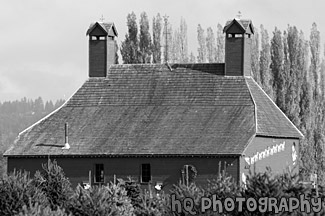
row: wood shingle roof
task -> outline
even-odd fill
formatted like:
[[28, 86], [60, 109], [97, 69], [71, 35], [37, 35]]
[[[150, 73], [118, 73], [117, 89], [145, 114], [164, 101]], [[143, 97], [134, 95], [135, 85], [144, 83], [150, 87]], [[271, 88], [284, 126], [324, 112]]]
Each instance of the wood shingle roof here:
[[[105, 155], [109, 156], [130, 155], [199, 155], [242, 154], [249, 142], [256, 135], [300, 138], [301, 134], [273, 103], [250, 77], [235, 76], [229, 77], [221, 74], [225, 64], [186, 64], [162, 65], [111, 65], [107, 77], [99, 78], [89, 78], [83, 85], [62, 107], [21, 133], [14, 144], [4, 155], [9, 156], [68, 155]], [[69, 150], [62, 150], [64, 143], [64, 123], [69, 122]]]

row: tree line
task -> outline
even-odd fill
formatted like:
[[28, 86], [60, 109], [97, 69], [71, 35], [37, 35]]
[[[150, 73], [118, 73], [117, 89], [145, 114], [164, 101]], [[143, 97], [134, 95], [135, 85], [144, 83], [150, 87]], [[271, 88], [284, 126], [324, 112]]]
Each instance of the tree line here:
[[313, 22], [310, 34], [307, 39], [302, 30], [299, 31], [296, 26], [288, 26], [286, 30], [282, 31], [277, 28], [275, 28], [270, 37], [267, 30], [261, 24], [260, 31], [255, 31], [252, 56], [252, 73], [254, 79], [262, 86], [265, 91], [300, 131], [303, 133], [304, 137], [300, 145], [301, 173], [307, 176], [312, 173], [317, 173], [319, 177], [320, 182], [324, 183], [325, 179], [324, 170], [325, 163], [324, 146], [325, 142], [324, 135], [324, 127], [325, 123], [324, 119], [325, 113], [324, 105], [325, 93], [325, 55], [321, 53], [321, 44], [320, 33], [317, 28], [317, 24]]
[[224, 36], [222, 32], [222, 25], [218, 23], [217, 28], [216, 37], [211, 26], [207, 30], [207, 36], [205, 36], [204, 30], [199, 24], [197, 29], [199, 46], [198, 51], [199, 55], [195, 57], [194, 53], [189, 51], [187, 35], [187, 24], [184, 18], [180, 18], [180, 25], [175, 28], [169, 23], [167, 15], [163, 17], [158, 13], [152, 20], [152, 32], [150, 29], [150, 22], [146, 12], [142, 12], [140, 15], [139, 28], [137, 22], [137, 18], [136, 13], [132, 12], [127, 15], [127, 26], [128, 30], [123, 41], [120, 48], [122, 59], [124, 64], [151, 63], [157, 63], [168, 62], [172, 63], [205, 62], [224, 62]]
[[59, 107], [64, 103], [64, 99], [60, 99], [54, 102], [51, 100], [44, 102], [40, 96], [34, 100], [25, 97], [20, 100], [0, 102], [0, 176], [3, 171], [4, 167], [3, 168], [4, 163], [2, 155], [7, 148], [12, 145], [15, 139], [20, 132], [39, 120]]

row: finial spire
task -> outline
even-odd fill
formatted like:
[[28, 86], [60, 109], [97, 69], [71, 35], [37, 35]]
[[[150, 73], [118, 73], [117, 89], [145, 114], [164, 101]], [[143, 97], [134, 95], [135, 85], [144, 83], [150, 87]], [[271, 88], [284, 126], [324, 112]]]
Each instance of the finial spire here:
[[242, 16], [241, 10], [240, 12], [239, 10], [237, 16], [236, 14], [236, 19], [240, 20]]
[[103, 17], [103, 14], [100, 19], [101, 23], [102, 22], [106, 19]]

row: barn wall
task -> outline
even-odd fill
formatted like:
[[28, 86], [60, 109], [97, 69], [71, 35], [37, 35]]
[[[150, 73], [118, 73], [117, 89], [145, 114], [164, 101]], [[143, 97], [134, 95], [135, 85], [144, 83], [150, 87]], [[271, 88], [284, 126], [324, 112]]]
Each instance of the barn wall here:
[[[245, 151], [243, 156], [240, 159], [240, 174], [242, 178], [242, 173], [247, 175], [249, 172], [249, 170], [258, 172], [265, 171], [266, 167], [270, 167], [273, 173], [280, 173], [289, 168], [297, 172], [299, 170], [297, 165], [298, 161], [298, 157], [295, 158], [294, 151], [292, 147], [293, 145], [295, 146], [296, 156], [298, 156], [299, 149], [299, 139], [288, 139], [265, 137], [255, 137]], [[274, 151], [277, 146], [277, 150], [275, 153]], [[249, 163], [246, 162], [248, 159]], [[271, 153], [271, 148], [273, 150]], [[268, 154], [266, 153], [268, 149]]]
[[[139, 180], [140, 176], [140, 167], [142, 163], [150, 163], [151, 167], [152, 181], [155, 185], [157, 181], [162, 182], [166, 190], [170, 189], [170, 186], [178, 182], [181, 177], [181, 170], [184, 165], [193, 165], [197, 168], [198, 175], [195, 181], [199, 184], [205, 184], [207, 179], [217, 178], [219, 167], [220, 165], [222, 171], [227, 163], [226, 171], [236, 179], [238, 179], [238, 165], [239, 159], [234, 157], [220, 158], [185, 157], [179, 158], [151, 158], [145, 157], [141, 158], [136, 158], [57, 158], [58, 164], [62, 167], [72, 183], [74, 187], [79, 183], [88, 181], [89, 171], [94, 172], [94, 165], [98, 163], [104, 164], [105, 181], [106, 183], [114, 180], [114, 175], [118, 178], [126, 179], [130, 176], [134, 180]], [[27, 170], [33, 173], [37, 170], [41, 168], [41, 163], [46, 163], [47, 159], [33, 158], [8, 158], [8, 171], [10, 172], [15, 169]]]

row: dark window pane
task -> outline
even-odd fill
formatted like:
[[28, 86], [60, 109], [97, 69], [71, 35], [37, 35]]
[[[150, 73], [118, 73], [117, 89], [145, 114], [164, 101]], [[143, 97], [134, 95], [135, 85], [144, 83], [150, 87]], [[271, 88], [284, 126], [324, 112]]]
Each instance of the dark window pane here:
[[104, 182], [104, 165], [102, 164], [96, 164], [95, 167], [95, 182]]
[[151, 171], [150, 164], [142, 164], [141, 171], [141, 182], [145, 182], [146, 183], [150, 181], [151, 179]]

